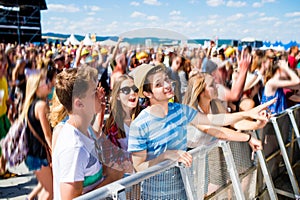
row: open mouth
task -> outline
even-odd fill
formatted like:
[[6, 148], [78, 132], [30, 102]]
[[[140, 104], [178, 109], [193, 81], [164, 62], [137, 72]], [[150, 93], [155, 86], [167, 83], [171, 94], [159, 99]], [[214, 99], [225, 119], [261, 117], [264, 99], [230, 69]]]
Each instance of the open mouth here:
[[166, 88], [165, 91], [165, 93], [173, 93], [173, 91], [171, 87], [170, 88]]
[[136, 101], [136, 97], [129, 97], [128, 101], [130, 102], [134, 102], [133, 103]]

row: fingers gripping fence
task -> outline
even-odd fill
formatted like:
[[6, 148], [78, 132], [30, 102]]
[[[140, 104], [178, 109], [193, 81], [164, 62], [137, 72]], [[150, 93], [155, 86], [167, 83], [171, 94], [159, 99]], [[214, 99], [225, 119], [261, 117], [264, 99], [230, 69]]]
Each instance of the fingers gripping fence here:
[[[259, 171], [262, 173], [261, 177], [266, 185], [267, 189], [263, 186], [263, 190], [268, 192], [269, 199], [278, 200], [277, 194], [288, 196], [294, 199], [299, 199], [299, 188], [292, 168], [285, 147], [288, 140], [288, 130], [287, 121], [291, 121], [296, 138], [298, 151], [300, 146], [299, 131], [298, 129], [300, 120], [299, 106], [287, 110], [284, 114], [279, 115], [272, 118], [268, 126], [260, 131], [259, 137], [263, 142], [266, 138], [271, 138], [270, 132], [270, 126], [273, 130], [274, 141], [270, 140], [265, 144], [264, 150], [256, 152], [254, 160], [251, 160], [251, 149], [247, 143], [231, 142], [220, 141], [208, 146], [203, 145], [189, 151], [193, 157], [192, 167], [187, 168], [175, 162], [168, 160], [141, 172], [134, 174], [76, 198], [77, 200], [86, 199], [193, 199], [197, 200], [202, 199], [254, 199], [261, 193], [257, 190]], [[273, 180], [280, 175], [279, 171], [282, 173], [287, 172], [292, 185], [292, 193], [287, 192], [274, 187]], [[276, 162], [272, 165], [274, 157], [274, 148], [278, 158], [282, 156], [286, 167], [286, 171], [282, 171]], [[283, 129], [286, 132], [282, 140]], [[255, 133], [251, 134], [256, 137]], [[297, 159], [299, 162], [299, 155]]]

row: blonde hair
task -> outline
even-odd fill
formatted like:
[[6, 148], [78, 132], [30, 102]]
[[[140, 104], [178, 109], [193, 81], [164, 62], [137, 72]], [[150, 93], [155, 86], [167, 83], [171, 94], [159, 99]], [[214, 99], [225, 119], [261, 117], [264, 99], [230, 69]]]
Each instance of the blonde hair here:
[[50, 112], [49, 119], [50, 124], [53, 128], [60, 122], [68, 115], [67, 109], [61, 104], [57, 96], [55, 91], [54, 91], [52, 99], [52, 104], [50, 108]]
[[29, 110], [29, 108], [33, 101], [36, 97], [36, 92], [42, 79], [46, 78], [46, 74], [45, 71], [41, 71], [40, 73], [34, 74], [29, 76], [27, 80], [26, 89], [26, 93], [24, 102], [23, 107], [19, 120], [27, 119], [27, 114]]
[[269, 66], [266, 70], [264, 80], [264, 85], [274, 76], [276, 72], [279, 68], [278, 62], [274, 64]]
[[184, 94], [183, 104], [185, 104], [196, 109], [199, 101], [200, 95], [205, 89], [206, 88], [205, 77], [207, 75], [205, 75], [201, 73], [197, 73], [190, 77], [185, 95]]

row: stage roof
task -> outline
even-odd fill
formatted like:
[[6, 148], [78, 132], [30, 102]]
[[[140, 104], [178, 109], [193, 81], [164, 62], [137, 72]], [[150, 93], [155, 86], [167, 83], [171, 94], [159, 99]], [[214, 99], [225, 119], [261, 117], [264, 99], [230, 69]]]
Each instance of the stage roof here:
[[46, 10], [47, 8], [47, 6], [45, 0], [0, 0], [0, 5], [1, 5], [5, 7], [17, 7], [30, 6], [34, 6], [34, 7], [38, 6], [40, 9], [41, 10]]

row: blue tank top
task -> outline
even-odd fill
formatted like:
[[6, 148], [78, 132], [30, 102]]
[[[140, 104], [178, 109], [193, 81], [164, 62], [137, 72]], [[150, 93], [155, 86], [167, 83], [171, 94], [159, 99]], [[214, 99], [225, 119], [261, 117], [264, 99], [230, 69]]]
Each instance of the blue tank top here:
[[262, 96], [261, 103], [264, 103], [274, 98], [277, 98], [277, 101], [273, 104], [268, 107], [270, 110], [272, 114], [277, 114], [282, 112], [287, 108], [286, 99], [285, 95], [283, 91], [283, 88], [278, 88], [273, 96], [266, 96], [265, 93], [265, 87], [263, 90]]

